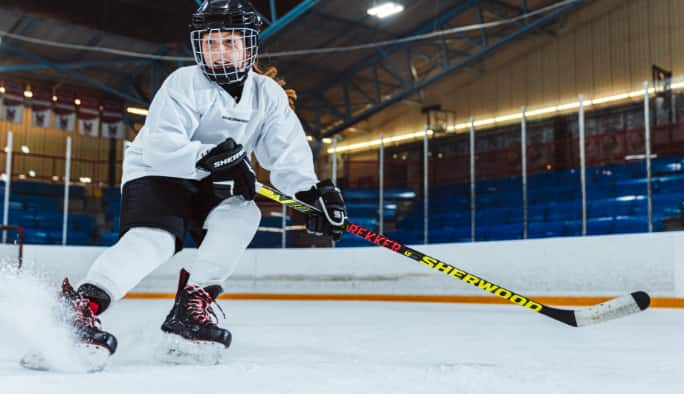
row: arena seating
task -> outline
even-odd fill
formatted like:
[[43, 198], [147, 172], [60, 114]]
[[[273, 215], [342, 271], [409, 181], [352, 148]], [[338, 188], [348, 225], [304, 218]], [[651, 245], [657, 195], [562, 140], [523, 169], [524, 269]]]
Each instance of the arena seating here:
[[[645, 162], [635, 162], [587, 168], [587, 235], [593, 235], [648, 232], [647, 184]], [[581, 196], [579, 170], [566, 170], [528, 176], [528, 238], [576, 236], [581, 235]], [[483, 241], [522, 239], [523, 233], [522, 178], [510, 178], [481, 181], [476, 184], [476, 240]], [[429, 243], [454, 242], [467, 242], [471, 240], [470, 216], [470, 184], [455, 184], [430, 188]], [[684, 158], [667, 158], [652, 161], [652, 180], [654, 231], [663, 231], [665, 219], [677, 219], [681, 217], [684, 198]], [[396, 220], [397, 229], [386, 235], [405, 243], [423, 243], [423, 201], [416, 198], [408, 215], [400, 216], [390, 211], [385, 216], [386, 222]], [[343, 192], [348, 202], [350, 219], [360, 224], [365, 223], [375, 230], [373, 220], [377, 220], [377, 191], [366, 189], [348, 189]], [[367, 243], [347, 235], [339, 246], [362, 246]], [[386, 213], [393, 202], [389, 197], [384, 208]]]
[[[28, 244], [61, 244], [62, 240], [63, 214], [64, 185], [25, 181], [14, 181], [11, 185], [11, 193], [9, 207], [9, 224], [19, 225], [25, 228], [24, 241]], [[89, 245], [95, 234], [96, 228], [95, 221], [92, 216], [81, 213], [69, 213], [68, 220], [67, 245]], [[69, 191], [70, 202], [77, 206], [84, 206], [86, 194], [85, 187], [76, 185], [71, 185]], [[4, 206], [4, 182], [0, 182], [0, 205]]]
[[[648, 228], [647, 217], [648, 213], [645, 164], [641, 162], [587, 168], [587, 233], [591, 235], [645, 232]], [[581, 234], [581, 199], [579, 170], [566, 170], [528, 176], [528, 238], [576, 236]], [[12, 185], [12, 193], [9, 207], [10, 223], [25, 227], [25, 243], [61, 244], [62, 230], [63, 186], [55, 184], [16, 181]], [[476, 240], [483, 241], [522, 239], [522, 206], [521, 177], [481, 181], [477, 183]], [[454, 184], [431, 188], [429, 226], [429, 239], [431, 243], [454, 242], [469, 242], [471, 238], [470, 217], [470, 184]], [[665, 219], [675, 220], [681, 217], [684, 197], [684, 158], [656, 159], [652, 162], [654, 231], [664, 231]], [[404, 243], [423, 243], [423, 202], [412, 188], [394, 188], [385, 190], [383, 211], [387, 235]], [[68, 243], [72, 245], [89, 245], [96, 239], [100, 245], [111, 245], [118, 239], [120, 200], [120, 188], [105, 188], [103, 192], [103, 206], [109, 230], [97, 235], [94, 217], [76, 212], [69, 215]], [[344, 189], [350, 220], [374, 230], [378, 228], [378, 190], [366, 189]], [[263, 217], [261, 227], [249, 247], [281, 247], [281, 232], [271, 230], [281, 228], [281, 219], [277, 217]], [[368, 244], [363, 240], [346, 235], [338, 246], [362, 246]], [[85, 200], [85, 188], [73, 185], [70, 190], [71, 201]], [[194, 246], [189, 237], [186, 241], [187, 246]], [[0, 199], [4, 190], [0, 185]]]

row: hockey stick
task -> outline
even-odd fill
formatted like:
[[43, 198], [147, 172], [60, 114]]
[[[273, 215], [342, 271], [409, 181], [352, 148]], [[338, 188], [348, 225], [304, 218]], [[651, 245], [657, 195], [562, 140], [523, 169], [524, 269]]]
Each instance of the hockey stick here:
[[[647, 309], [650, 304], [650, 297], [645, 291], [639, 291], [592, 306], [570, 310], [551, 307], [474, 275], [436, 258], [429, 256], [361, 226], [347, 221], [344, 226], [346, 232], [364, 239], [370, 243], [378, 245], [416, 261], [453, 278], [459, 280], [533, 311], [540, 313], [553, 319], [574, 327], [581, 327], [619, 318]], [[321, 211], [317, 208], [282, 193], [270, 187], [257, 183], [257, 194], [305, 214], [312, 215], [322, 215]]]

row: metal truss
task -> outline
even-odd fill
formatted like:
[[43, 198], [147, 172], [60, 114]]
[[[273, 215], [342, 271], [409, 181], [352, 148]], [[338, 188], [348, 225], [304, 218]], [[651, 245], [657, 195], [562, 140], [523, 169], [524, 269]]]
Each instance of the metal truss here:
[[[320, 86], [305, 92], [313, 105], [300, 109], [314, 127], [311, 132], [318, 137], [330, 137], [396, 103], [406, 99], [424, 89], [429, 85], [456, 71], [476, 67], [479, 60], [499, 48], [529, 33], [554, 34], [543, 27], [582, 4], [585, 0], [578, 0], [543, 15], [487, 31], [483, 29], [444, 38], [393, 45], [377, 49], [373, 55], [350, 67], [339, 75], [332, 77]], [[481, 23], [488, 21], [506, 19], [527, 13], [527, 0], [520, 0], [520, 7], [515, 7], [502, 0], [463, 0], [441, 13], [438, 17], [406, 35], [406, 37], [427, 33], [440, 28], [445, 29], [457, 18], [467, 13]]]

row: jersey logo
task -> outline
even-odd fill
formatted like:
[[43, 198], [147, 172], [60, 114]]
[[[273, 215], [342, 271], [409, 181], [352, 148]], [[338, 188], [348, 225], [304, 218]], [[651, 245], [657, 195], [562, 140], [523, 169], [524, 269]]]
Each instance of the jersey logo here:
[[222, 116], [222, 119], [226, 120], [231, 121], [242, 123], [247, 123], [249, 122], [248, 118], [247, 120], [233, 117], [229, 116]]

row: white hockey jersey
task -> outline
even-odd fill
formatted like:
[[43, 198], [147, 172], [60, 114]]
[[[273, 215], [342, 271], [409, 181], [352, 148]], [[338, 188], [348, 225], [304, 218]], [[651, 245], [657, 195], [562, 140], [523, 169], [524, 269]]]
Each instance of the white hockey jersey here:
[[207, 79], [198, 66], [187, 66], [174, 71], [165, 81], [153, 99], [144, 126], [131, 144], [126, 148], [124, 156], [122, 185], [131, 180], [146, 176], [161, 176], [200, 180], [209, 174], [204, 171], [196, 169], [195, 164], [204, 153], [229, 137], [243, 145], [250, 156], [254, 152], [260, 165], [270, 171], [271, 181], [276, 188], [291, 195], [299, 191], [307, 190], [318, 181], [314, 170], [312, 153], [300, 122], [290, 107], [285, 92], [272, 78], [251, 72], [246, 80], [239, 104], [221, 87]]

